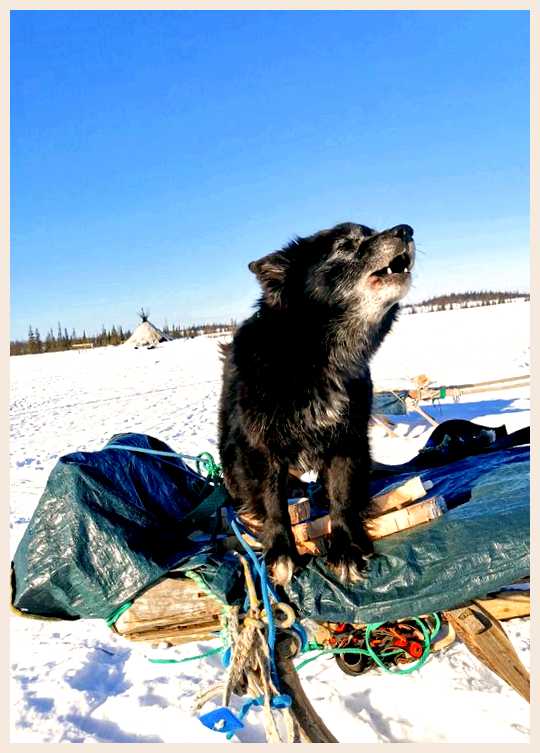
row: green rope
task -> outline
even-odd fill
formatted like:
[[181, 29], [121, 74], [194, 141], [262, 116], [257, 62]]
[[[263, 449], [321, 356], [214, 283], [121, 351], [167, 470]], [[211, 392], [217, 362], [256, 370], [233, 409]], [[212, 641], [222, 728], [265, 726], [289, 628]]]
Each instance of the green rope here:
[[[429, 658], [431, 643], [440, 630], [441, 621], [437, 613], [433, 613], [434, 625], [429, 632], [421, 618], [410, 618], [420, 626], [424, 640], [424, 649], [420, 659], [403, 669], [389, 669], [370, 645], [370, 638], [373, 631], [385, 624], [384, 622], [366, 624], [365, 634], [366, 648], [324, 648], [323, 644], [316, 642], [309, 642], [302, 651], [302, 654], [317, 652], [314, 656], [309, 657], [294, 666], [297, 672], [313, 661], [326, 655], [349, 654], [359, 654], [367, 656], [384, 671], [391, 674], [408, 674], [421, 668]], [[186, 662], [202, 659], [225, 651], [225, 640], [224, 629], [218, 634], [221, 636], [223, 645], [200, 654], [180, 659], [169, 659], [149, 658], [150, 663], [161, 664], [182, 664]], [[106, 620], [107, 626], [112, 627], [119, 617], [132, 606], [133, 602], [128, 601], [113, 612]], [[202, 579], [194, 570], [186, 571], [186, 575], [196, 582], [207, 594], [214, 596]], [[380, 656], [387, 657], [404, 653], [403, 649], [397, 648], [393, 650], [382, 652]], [[226, 613], [228, 606], [223, 603], [222, 616]]]
[[[346, 654], [362, 654], [368, 656], [372, 656], [372, 653], [368, 650], [356, 648], [333, 648], [325, 649], [322, 645], [318, 647], [322, 649], [322, 650], [314, 656], [308, 658], [296, 665], [295, 669], [298, 671], [311, 662], [325, 655]], [[401, 649], [397, 649], [390, 652], [386, 652], [382, 655], [387, 656], [396, 654], [401, 652]], [[386, 671], [390, 671], [383, 664], [382, 666]]]
[[108, 626], [112, 627], [120, 616], [132, 606], [133, 601], [128, 601], [115, 610], [105, 621]]
[[[295, 668], [297, 672], [311, 662], [325, 655], [348, 654], [362, 654], [368, 656], [380, 667], [389, 674], [408, 674], [420, 668], [427, 661], [430, 651], [430, 642], [438, 632], [441, 623], [438, 615], [434, 614], [435, 622], [434, 629], [429, 632], [422, 621], [417, 618], [412, 618], [421, 627], [425, 643], [424, 651], [421, 657], [410, 666], [404, 669], [392, 670], [388, 669], [370, 645], [368, 639], [372, 631], [383, 625], [385, 623], [374, 623], [366, 625], [366, 643], [367, 649], [351, 648], [339, 648], [325, 649], [321, 643], [308, 643], [302, 653], [308, 653], [314, 651], [320, 652], [300, 662]], [[156, 664], [178, 664], [201, 659], [223, 652], [223, 647], [218, 647], [201, 654], [180, 659], [156, 659], [150, 657], [149, 661]], [[402, 653], [404, 649], [397, 648], [385, 652], [381, 655], [387, 657]]]
[[149, 662], [157, 664], [180, 664], [191, 661], [205, 658], [214, 655], [223, 651], [223, 647], [218, 647], [201, 654], [183, 658], [181, 659], [171, 659], [149, 658]]
[[[428, 631], [420, 618], [412, 618], [420, 627], [424, 640], [424, 649], [420, 658], [405, 669], [398, 669], [392, 670], [387, 667], [371, 646], [369, 639], [372, 632], [382, 626], [384, 622], [366, 624], [365, 635], [366, 649], [352, 648], [326, 648], [320, 643], [310, 643], [303, 649], [302, 654], [318, 651], [316, 655], [308, 658], [296, 665], [297, 671], [321, 656], [350, 653], [366, 655], [385, 672], [393, 674], [408, 674], [422, 667], [429, 657], [431, 642], [440, 630], [441, 622], [437, 613], [433, 613], [434, 623], [433, 629]], [[178, 453], [157, 451], [129, 446], [113, 445], [111, 448], [139, 451], [157, 455], [172, 456], [194, 460], [196, 464], [197, 471], [201, 474], [201, 464], [205, 467], [208, 481], [220, 482], [222, 478], [222, 469], [209, 452], [202, 452], [196, 458]], [[161, 664], [178, 664], [208, 657], [224, 651], [224, 646], [210, 650], [202, 654], [182, 659], [149, 659], [152, 663]], [[132, 606], [133, 601], [128, 601], [112, 613], [105, 621], [110, 628], [124, 612]], [[207, 594], [215, 597], [201, 577], [191, 569], [185, 574], [196, 582]], [[405, 652], [400, 648], [391, 651], [381, 652], [381, 656], [391, 656]], [[222, 605], [222, 617], [226, 614], [227, 604]], [[220, 633], [224, 644], [224, 629]]]
[[[435, 625], [429, 633], [421, 618], [412, 618], [421, 628], [424, 640], [424, 649], [420, 658], [405, 669], [389, 669], [370, 645], [369, 639], [373, 631], [385, 624], [384, 622], [367, 624], [365, 632], [366, 648], [331, 648], [325, 649], [323, 645], [318, 643], [309, 643], [302, 653], [319, 650], [317, 655], [308, 658], [296, 665], [295, 669], [298, 671], [311, 662], [324, 655], [347, 654], [360, 654], [368, 656], [378, 666], [388, 673], [393, 674], [408, 674], [422, 667], [428, 659], [432, 640], [439, 631], [441, 622], [437, 614], [433, 613]], [[390, 656], [405, 652], [401, 648], [380, 653], [383, 656]]]
[[431, 615], [434, 619], [435, 624], [433, 629], [430, 634], [430, 642], [434, 641], [433, 640], [439, 632], [441, 627], [441, 620], [437, 613], [432, 613]]
[[204, 465], [209, 479], [217, 481], [222, 479], [222, 470], [220, 465], [215, 462], [212, 455], [208, 452], [201, 452], [196, 459], [196, 464], [197, 472], [201, 474], [200, 466]]

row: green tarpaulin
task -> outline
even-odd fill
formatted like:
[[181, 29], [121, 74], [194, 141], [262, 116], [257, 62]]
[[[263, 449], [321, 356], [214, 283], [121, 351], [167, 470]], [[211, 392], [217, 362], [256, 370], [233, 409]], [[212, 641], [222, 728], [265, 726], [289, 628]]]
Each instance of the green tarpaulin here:
[[[219, 554], [212, 535], [216, 531], [217, 515], [201, 515], [199, 505], [205, 501], [210, 509], [227, 498], [222, 489], [206, 482], [180, 459], [106, 447], [98, 452], [76, 452], [60, 459], [50, 475], [47, 485], [14, 557], [14, 607], [29, 614], [67, 618], [106, 618], [116, 609], [172, 570], [195, 570], [214, 594], [227, 603], [243, 603], [244, 592], [238, 560], [232, 553]], [[437, 467], [409, 468], [373, 479], [372, 492], [380, 492], [416, 474], [433, 482], [431, 493], [444, 496], [450, 509], [442, 518], [376, 542], [376, 555], [370, 559], [364, 582], [346, 587], [334, 578], [321, 558], [313, 559], [305, 569], [296, 573], [286, 592], [302, 617], [340, 622], [375, 622], [451, 608], [529, 574], [529, 446], [521, 446], [483, 452], [448, 463], [434, 458]], [[171, 452], [169, 446], [147, 435], [127, 434], [114, 436], [109, 443]], [[422, 467], [431, 461], [428, 453], [423, 455]]]

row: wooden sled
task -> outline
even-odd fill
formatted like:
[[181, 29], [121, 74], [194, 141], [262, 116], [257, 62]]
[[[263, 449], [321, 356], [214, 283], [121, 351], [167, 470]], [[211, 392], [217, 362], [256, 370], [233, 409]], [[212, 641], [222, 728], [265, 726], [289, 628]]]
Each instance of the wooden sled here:
[[[457, 403], [463, 395], [481, 393], [490, 390], [503, 390], [530, 386], [530, 375], [526, 374], [519, 376], [475, 383], [455, 384], [444, 386], [433, 386], [433, 383], [426, 374], [420, 374], [412, 379], [412, 386], [406, 393], [405, 398], [399, 395], [400, 390], [394, 389], [375, 388], [374, 395], [391, 395], [404, 406], [404, 413], [417, 412], [429, 424], [434, 427], [440, 425], [420, 404], [420, 402], [429, 400], [433, 402], [443, 397], [450, 397]], [[382, 425], [391, 436], [395, 436], [394, 425], [384, 415], [373, 415], [371, 422], [376, 425]]]
[[[119, 616], [112, 629], [128, 640], [146, 642], [155, 646], [169, 646], [215, 638], [222, 625], [223, 605], [194, 581], [174, 572], [141, 594], [129, 608]], [[529, 702], [530, 675], [519, 659], [499, 620], [530, 615], [530, 590], [504, 590], [442, 613], [446, 634], [434, 643], [432, 650], [441, 650], [459, 637], [477, 658]], [[377, 538], [437, 517], [445, 512], [444, 500], [434, 497], [425, 499], [428, 490], [417, 476], [396, 489], [375, 498], [373, 508], [375, 515], [371, 520], [371, 537]], [[293, 663], [299, 647], [288, 630], [277, 630], [276, 659], [282, 692], [289, 694], [292, 700], [291, 713], [300, 741], [315, 743], [338, 742], [315, 711], [301, 685]], [[299, 551], [324, 552], [324, 540], [330, 529], [328, 515], [311, 521], [309, 499], [291, 500], [289, 507], [292, 528]], [[240, 547], [235, 537], [231, 537], [227, 546]], [[247, 536], [254, 546], [257, 541]], [[327, 629], [321, 624], [322, 634]]]
[[[130, 640], [146, 642], [154, 646], [175, 645], [215, 638], [221, 626], [222, 604], [189, 579], [169, 577], [149, 589], [134, 602], [133, 606], [119, 617], [113, 629], [120, 635]], [[500, 621], [530, 615], [530, 591], [501, 591], [442, 614], [446, 624], [446, 635], [432, 646], [432, 652], [448, 647], [458, 636], [480, 661], [503, 680], [526, 700], [530, 701], [530, 677], [505, 632]], [[314, 709], [301, 684], [293, 663], [299, 649], [288, 631], [279, 631], [276, 649], [277, 665], [282, 693], [288, 693], [292, 700], [291, 712], [297, 726], [301, 731], [301, 741], [313, 743], [338, 742]]]

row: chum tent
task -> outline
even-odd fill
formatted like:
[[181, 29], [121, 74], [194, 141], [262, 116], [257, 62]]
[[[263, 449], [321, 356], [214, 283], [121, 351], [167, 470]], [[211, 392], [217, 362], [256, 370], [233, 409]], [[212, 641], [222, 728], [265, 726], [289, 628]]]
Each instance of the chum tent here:
[[147, 320], [140, 323], [132, 334], [124, 344], [137, 348], [153, 346], [165, 341], [171, 341], [173, 338], [160, 330]]

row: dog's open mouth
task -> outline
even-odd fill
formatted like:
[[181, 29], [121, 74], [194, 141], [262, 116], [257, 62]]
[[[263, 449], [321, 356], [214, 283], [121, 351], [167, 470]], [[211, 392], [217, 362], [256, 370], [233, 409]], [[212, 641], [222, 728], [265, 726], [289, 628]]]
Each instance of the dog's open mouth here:
[[392, 259], [387, 266], [375, 271], [369, 277], [380, 278], [390, 277], [396, 275], [409, 274], [412, 263], [411, 258], [407, 252], [403, 252]]

